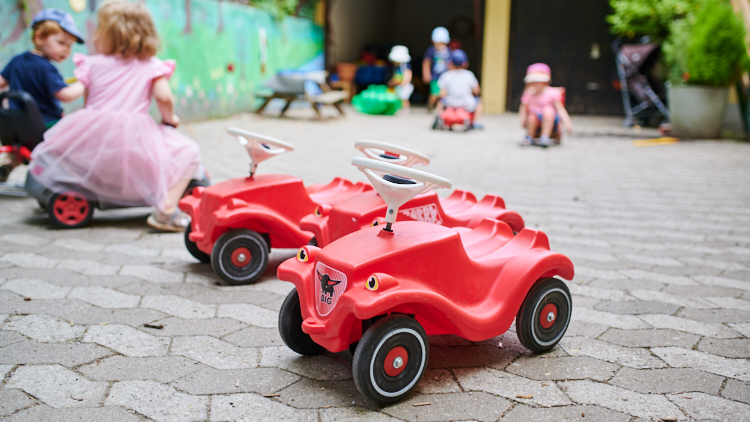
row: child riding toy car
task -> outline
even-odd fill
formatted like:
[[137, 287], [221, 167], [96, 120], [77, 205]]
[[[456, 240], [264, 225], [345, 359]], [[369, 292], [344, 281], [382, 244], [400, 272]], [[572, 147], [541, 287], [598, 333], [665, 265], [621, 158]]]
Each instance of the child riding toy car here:
[[473, 128], [474, 114], [462, 108], [446, 107], [436, 118], [433, 124], [433, 129], [449, 130], [453, 131], [455, 126], [460, 126], [463, 131], [468, 131]]
[[371, 185], [361, 182], [355, 183], [338, 177], [326, 185], [305, 186], [300, 178], [284, 175], [255, 175], [258, 164], [274, 156], [293, 150], [293, 146], [281, 140], [231, 127], [228, 132], [237, 137], [249, 153], [251, 160], [250, 176], [228, 180], [205, 189], [195, 189], [191, 195], [182, 199], [179, 204], [180, 209], [192, 217], [192, 221], [185, 231], [185, 243], [188, 250], [195, 258], [203, 262], [211, 262], [213, 268], [222, 280], [231, 285], [246, 284], [256, 281], [267, 268], [270, 248], [296, 248], [309, 243], [313, 235], [299, 228], [299, 221], [318, 207], [329, 206], [349, 197], [372, 189]]
[[362, 394], [376, 403], [385, 404], [400, 400], [414, 389], [425, 371], [429, 356], [428, 335], [455, 334], [472, 341], [481, 341], [503, 334], [516, 319], [516, 332], [522, 344], [535, 353], [550, 350], [561, 340], [569, 324], [572, 308], [571, 295], [564, 282], [554, 276], [572, 280], [574, 270], [571, 261], [563, 255], [550, 251], [545, 233], [526, 228], [514, 236], [508, 224], [488, 218], [473, 229], [444, 227], [419, 221], [396, 222], [399, 208], [413, 197], [430, 189], [452, 186], [448, 180], [425, 172], [364, 158], [356, 158], [351, 162], [363, 171], [388, 205], [384, 226], [368, 227], [350, 234], [321, 249], [311, 245], [301, 247], [297, 256], [282, 263], [277, 272], [279, 279], [292, 282], [295, 286], [281, 306], [278, 329], [286, 345], [296, 352], [305, 355], [353, 349], [352, 367], [355, 384]]
[[[494, 195], [486, 195], [480, 202], [472, 192], [456, 189], [448, 198], [439, 198], [435, 192], [426, 192], [415, 197], [401, 207], [396, 217], [398, 221], [424, 221], [448, 227], [476, 227], [486, 218], [493, 218], [507, 223], [515, 234], [524, 228], [524, 221], [518, 213], [505, 209], [505, 203], [501, 197]], [[375, 191], [368, 191], [351, 197], [332, 206], [323, 206], [316, 208], [315, 212], [303, 218], [300, 223], [300, 229], [314, 233], [316, 246], [323, 247], [348, 234], [366, 227], [379, 225], [385, 223], [381, 216], [385, 213], [387, 205]], [[368, 157], [409, 167], [416, 163], [427, 165], [431, 162], [428, 157], [415, 151], [387, 143], [372, 141], [359, 141], [354, 145]], [[383, 157], [394, 157], [394, 160], [383, 160]]]

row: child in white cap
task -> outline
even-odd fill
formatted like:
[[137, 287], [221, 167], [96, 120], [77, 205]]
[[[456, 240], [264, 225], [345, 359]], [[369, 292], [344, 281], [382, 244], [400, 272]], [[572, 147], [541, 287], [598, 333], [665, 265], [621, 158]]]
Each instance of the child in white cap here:
[[562, 103], [562, 94], [560, 90], [550, 87], [549, 83], [551, 79], [551, 70], [549, 66], [543, 63], [536, 63], [529, 66], [524, 80], [526, 87], [522, 96], [519, 117], [521, 126], [528, 131], [522, 145], [534, 145], [534, 139], [537, 129], [541, 124], [541, 135], [538, 145], [544, 147], [551, 145], [550, 137], [554, 129], [558, 124], [560, 132], [564, 128], [568, 133], [572, 133], [573, 129], [570, 117]]
[[439, 97], [440, 89], [437, 84], [437, 81], [444, 72], [448, 70], [448, 63], [451, 58], [451, 51], [448, 46], [450, 39], [449, 33], [447, 29], [443, 27], [438, 27], [433, 30], [431, 37], [433, 45], [428, 48], [423, 59], [423, 80], [425, 84], [429, 84], [430, 92], [428, 102], [429, 108], [434, 108]]
[[400, 45], [393, 47], [389, 55], [389, 59], [394, 65], [393, 75], [388, 85], [394, 88], [396, 94], [402, 102], [402, 113], [408, 113], [410, 109], [410, 103], [409, 99], [414, 89], [412, 82], [412, 69], [410, 64], [411, 58], [407, 47]]

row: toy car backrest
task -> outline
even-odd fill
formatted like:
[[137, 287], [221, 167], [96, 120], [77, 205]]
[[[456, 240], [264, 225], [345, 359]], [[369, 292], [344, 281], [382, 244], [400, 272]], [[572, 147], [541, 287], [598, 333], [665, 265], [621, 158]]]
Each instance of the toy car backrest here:
[[555, 87], [560, 91], [561, 95], [561, 101], [563, 106], [565, 106], [566, 100], [566, 89], [563, 87]]
[[[43, 141], [43, 135], [46, 129], [44, 121], [33, 97], [29, 94], [23, 91], [8, 91], [0, 94], [0, 142], [4, 145], [24, 146], [31, 151], [37, 145]], [[6, 108], [6, 104], [12, 107], [13, 108]]]

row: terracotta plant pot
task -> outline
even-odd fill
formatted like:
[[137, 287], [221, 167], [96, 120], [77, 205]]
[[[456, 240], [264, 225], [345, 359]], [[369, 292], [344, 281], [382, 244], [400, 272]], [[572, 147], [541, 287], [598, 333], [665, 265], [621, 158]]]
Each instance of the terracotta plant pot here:
[[350, 63], [336, 63], [335, 68], [336, 73], [337, 73], [342, 81], [353, 81], [355, 77], [358, 67], [356, 64]]
[[671, 116], [672, 134], [677, 137], [707, 139], [713, 139], [720, 138], [727, 104], [728, 87], [712, 87], [696, 85], [671, 86], [668, 93]]

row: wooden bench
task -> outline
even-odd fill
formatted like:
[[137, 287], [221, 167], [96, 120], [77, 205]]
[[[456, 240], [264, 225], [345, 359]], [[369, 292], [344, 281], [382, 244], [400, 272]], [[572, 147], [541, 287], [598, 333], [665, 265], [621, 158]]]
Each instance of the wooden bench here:
[[[333, 91], [328, 85], [325, 80], [327, 73], [323, 71], [287, 74], [280, 74], [275, 76], [263, 86], [269, 90], [268, 92], [256, 92], [256, 96], [265, 100], [255, 113], [262, 114], [269, 103], [274, 99], [282, 99], [286, 102], [281, 111], [281, 117], [288, 110], [292, 102], [300, 100], [309, 102], [319, 118], [323, 118], [320, 109], [323, 106], [332, 106], [336, 108], [342, 116], [345, 114], [341, 104], [348, 98], [348, 91]], [[312, 81], [319, 87], [322, 92], [313, 96], [305, 90], [305, 81]]]

